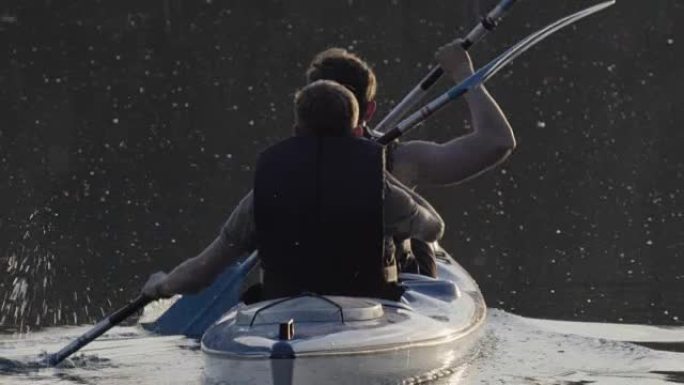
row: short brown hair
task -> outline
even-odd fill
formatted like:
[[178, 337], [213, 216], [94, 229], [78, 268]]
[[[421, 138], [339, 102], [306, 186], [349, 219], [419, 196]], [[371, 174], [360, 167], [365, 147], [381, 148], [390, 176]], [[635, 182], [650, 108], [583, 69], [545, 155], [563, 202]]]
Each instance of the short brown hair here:
[[358, 123], [359, 113], [359, 106], [355, 97], [348, 89], [336, 82], [328, 80], [318, 80], [304, 87], [295, 94], [295, 113], [296, 129], [300, 132], [311, 132], [319, 135], [330, 136], [349, 135]]
[[375, 97], [377, 85], [375, 74], [368, 64], [358, 56], [341, 48], [331, 48], [317, 54], [312, 61], [306, 73], [308, 83], [318, 80], [325, 79], [335, 81], [343, 85], [352, 91], [358, 102], [361, 116], [365, 115], [368, 102], [373, 101]]

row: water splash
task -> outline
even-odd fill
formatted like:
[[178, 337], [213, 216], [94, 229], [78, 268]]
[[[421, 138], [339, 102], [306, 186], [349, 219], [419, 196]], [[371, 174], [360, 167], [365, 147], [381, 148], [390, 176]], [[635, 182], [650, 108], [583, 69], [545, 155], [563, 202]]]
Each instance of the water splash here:
[[[16, 332], [25, 332], [42, 325], [51, 314], [55, 320], [54, 314], [59, 314], [60, 309], [54, 309], [47, 305], [53, 285], [55, 274], [54, 266], [55, 254], [38, 246], [31, 248], [21, 244], [6, 251], [6, 256], [0, 260], [6, 260], [4, 268], [0, 267], [5, 273], [0, 280], [0, 287], [4, 286], [8, 287], [0, 301], [0, 330], [7, 327]], [[25, 238], [32, 236], [27, 231]]]

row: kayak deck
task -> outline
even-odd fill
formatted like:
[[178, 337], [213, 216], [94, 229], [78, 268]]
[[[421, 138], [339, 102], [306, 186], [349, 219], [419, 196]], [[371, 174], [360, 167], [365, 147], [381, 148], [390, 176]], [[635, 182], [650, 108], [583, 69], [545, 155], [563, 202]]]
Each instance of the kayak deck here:
[[[205, 377], [211, 380], [237, 384], [348, 383], [393, 383], [453, 367], [472, 355], [485, 318], [486, 307], [479, 289], [468, 273], [445, 253], [438, 262], [439, 280], [415, 274], [400, 274], [400, 281], [406, 290], [400, 301], [307, 294], [295, 297], [261, 302], [251, 305], [239, 304], [208, 329], [202, 339], [202, 348], [205, 358]], [[289, 340], [282, 340], [279, 327], [291, 320], [294, 324], [294, 333]]]
[[[316, 296], [303, 296], [281, 300], [267, 301], [248, 306], [242, 305], [226, 315], [207, 331], [202, 340], [202, 348], [205, 353], [240, 358], [270, 358], [275, 345], [279, 342], [279, 325], [294, 320], [294, 339], [288, 342], [297, 357], [316, 355], [349, 354], [367, 354], [397, 349], [444, 343], [456, 339], [477, 325], [481, 310], [472, 296], [457, 295], [452, 299], [447, 301], [421, 293], [419, 289], [407, 289], [402, 302], [397, 302], [365, 298], [325, 296], [326, 301]], [[261, 312], [265, 306], [273, 306]]]

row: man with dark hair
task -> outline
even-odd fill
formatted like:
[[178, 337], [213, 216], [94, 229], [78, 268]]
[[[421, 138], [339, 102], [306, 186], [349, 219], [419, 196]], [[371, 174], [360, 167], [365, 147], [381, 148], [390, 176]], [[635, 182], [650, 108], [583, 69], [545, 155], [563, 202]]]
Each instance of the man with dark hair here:
[[357, 56], [341, 48], [330, 48], [318, 54], [312, 61], [306, 73], [308, 83], [318, 80], [326, 79], [335, 81], [343, 85], [352, 91], [359, 104], [360, 123], [364, 124], [370, 120], [374, 114], [376, 109], [375, 98], [377, 85], [377, 81], [374, 73], [370, 67], [361, 59]]
[[266, 149], [259, 157], [255, 174], [254, 189], [240, 203], [225, 224], [219, 236], [199, 255], [182, 263], [167, 275], [162, 272], [153, 274], [143, 288], [143, 294], [152, 298], [166, 297], [178, 293], [194, 293], [210, 284], [224, 268], [238, 257], [258, 249], [263, 269], [263, 298], [275, 298], [310, 292], [322, 294], [379, 297], [397, 300], [401, 292], [397, 284], [397, 272], [392, 239], [410, 237], [433, 243], [443, 234], [443, 222], [433, 208], [419, 196], [402, 185], [385, 171], [384, 150], [379, 144], [353, 136], [353, 129], [358, 126], [359, 106], [354, 96], [348, 89], [333, 81], [318, 80], [303, 88], [295, 97], [295, 135]]
[[[473, 123], [473, 132], [453, 139], [444, 143], [412, 140], [393, 144], [388, 155], [393, 174], [401, 181], [410, 187], [434, 185], [449, 185], [461, 182], [485, 171], [505, 160], [515, 148], [516, 144], [515, 138], [507, 119], [494, 100], [482, 85], [465, 94]], [[377, 86], [376, 76], [370, 66], [358, 56], [340, 48], [330, 48], [315, 56], [306, 72], [307, 80], [311, 82], [322, 79], [334, 80], [351, 90], [358, 99], [360, 113], [360, 126], [366, 126], [376, 111], [375, 97]], [[457, 41], [441, 47], [435, 55], [441, 66], [454, 82], [459, 82], [473, 74], [473, 67], [469, 55], [460, 46]]]
[[[455, 184], [476, 176], [503, 162], [516, 146], [514, 134], [506, 118], [495, 101], [482, 85], [468, 92], [465, 97], [471, 113], [473, 131], [443, 143], [414, 140], [391, 143], [388, 147], [387, 161], [388, 169], [402, 182], [412, 188], [419, 186]], [[334, 80], [347, 87], [353, 92], [360, 104], [360, 124], [354, 131], [371, 136], [367, 124], [372, 118], [376, 110], [375, 96], [377, 85], [376, 76], [368, 64], [357, 56], [343, 49], [331, 48], [320, 53], [314, 57], [306, 73], [309, 82], [325, 79]], [[454, 82], [459, 82], [473, 74], [473, 68], [469, 55], [460, 46], [459, 41], [441, 47], [436, 54], [437, 61]], [[432, 276], [437, 275], [431, 246], [420, 242], [410, 242], [416, 257], [419, 272]], [[402, 242], [400, 262], [415, 269], [407, 242]]]
[[341, 87], [339, 83], [327, 80], [316, 81], [314, 87], [307, 87], [295, 93], [295, 134], [314, 134], [322, 136], [348, 136], [353, 128], [357, 125], [359, 114], [359, 105], [354, 96], [348, 89]]

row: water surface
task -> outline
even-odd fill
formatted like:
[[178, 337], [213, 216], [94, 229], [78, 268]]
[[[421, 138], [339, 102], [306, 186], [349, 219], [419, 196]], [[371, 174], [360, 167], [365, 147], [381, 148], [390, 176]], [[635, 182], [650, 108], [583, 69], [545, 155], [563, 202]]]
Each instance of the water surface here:
[[[490, 309], [485, 333], [480, 343], [478, 356], [468, 365], [456, 368], [430, 383], [442, 385], [487, 384], [575, 385], [591, 384], [650, 385], [684, 383], [684, 328], [552, 321], [521, 317], [501, 310]], [[59, 368], [23, 373], [0, 373], [0, 385], [47, 384], [111, 384], [168, 385], [203, 384], [201, 355], [197, 341], [177, 336], [163, 337], [151, 335], [137, 327], [116, 327]], [[54, 351], [86, 330], [88, 326], [51, 328], [29, 334], [0, 335], [0, 357], [19, 359], [35, 356], [44, 350]]]

